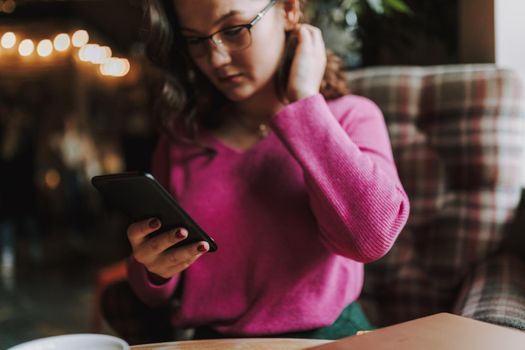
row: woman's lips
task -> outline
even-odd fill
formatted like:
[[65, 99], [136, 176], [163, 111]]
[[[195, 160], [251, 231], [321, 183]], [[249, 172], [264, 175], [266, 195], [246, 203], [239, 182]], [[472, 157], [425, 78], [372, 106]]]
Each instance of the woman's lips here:
[[242, 73], [237, 73], [239, 74], [233, 74], [218, 78], [220, 82], [225, 83], [236, 83], [240, 81], [242, 76]]

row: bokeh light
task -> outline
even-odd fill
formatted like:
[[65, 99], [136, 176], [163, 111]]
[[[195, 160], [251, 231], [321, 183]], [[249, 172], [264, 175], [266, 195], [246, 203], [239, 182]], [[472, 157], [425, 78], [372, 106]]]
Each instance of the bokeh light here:
[[57, 188], [60, 184], [61, 182], [61, 178], [59, 172], [55, 169], [50, 169], [48, 170], [47, 170], [44, 176], [44, 180], [45, 184], [48, 188], [52, 190]]
[[1, 10], [6, 13], [9, 14], [13, 13], [15, 11], [16, 7], [16, 2], [13, 0], [5, 0], [1, 6]]
[[32, 40], [30, 39], [25, 39], [21, 41], [19, 46], [18, 51], [21, 56], [30, 56], [34, 51], [34, 44]]
[[92, 62], [92, 61], [97, 59], [99, 55], [99, 47], [101, 47], [97, 44], [87, 44], [83, 46], [79, 50], [78, 54], [81, 61], [88, 62]]
[[51, 41], [52, 40], [46, 39], [42, 40], [41, 40], [37, 46], [37, 54], [42, 57], [46, 57], [50, 56], [53, 50], [53, 45]]
[[129, 60], [126, 59], [113, 57], [106, 60], [101, 64], [99, 69], [101, 74], [105, 76], [122, 77], [128, 74], [130, 70], [130, 65]]
[[112, 57], [112, 51], [110, 47], [106, 46], [103, 46], [99, 48], [99, 58], [100, 59], [93, 63], [99, 64], [103, 63], [106, 59], [108, 59]]
[[3, 34], [1, 40], [0, 38], [0, 43], [3, 48], [8, 49], [13, 48], [15, 45], [17, 40], [16, 35], [12, 32], [7, 32]]
[[66, 51], [70, 46], [70, 39], [68, 35], [69, 34], [62, 33], [60, 34], [59, 34], [55, 37], [53, 42], [54, 46], [55, 49], [60, 52]]
[[72, 38], [72, 45], [75, 47], [79, 47], [79, 48], [85, 45], [89, 42], [89, 35], [87, 31], [85, 30], [78, 30], [73, 33]]

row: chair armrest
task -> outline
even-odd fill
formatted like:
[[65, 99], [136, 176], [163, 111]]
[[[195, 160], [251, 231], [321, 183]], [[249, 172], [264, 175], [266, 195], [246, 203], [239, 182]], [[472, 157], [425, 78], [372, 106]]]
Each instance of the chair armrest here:
[[499, 253], [475, 268], [469, 276], [465, 279], [454, 307], [454, 313], [474, 319], [504, 326], [525, 330], [525, 264], [520, 258], [510, 253]]

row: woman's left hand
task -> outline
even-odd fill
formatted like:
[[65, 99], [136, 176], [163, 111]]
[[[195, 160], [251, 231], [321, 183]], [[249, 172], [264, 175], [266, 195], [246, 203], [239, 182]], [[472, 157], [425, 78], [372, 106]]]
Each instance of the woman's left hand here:
[[292, 61], [286, 96], [290, 103], [319, 93], [326, 66], [326, 52], [321, 30], [313, 26], [306, 24], [301, 24], [297, 30], [298, 41], [294, 57]]

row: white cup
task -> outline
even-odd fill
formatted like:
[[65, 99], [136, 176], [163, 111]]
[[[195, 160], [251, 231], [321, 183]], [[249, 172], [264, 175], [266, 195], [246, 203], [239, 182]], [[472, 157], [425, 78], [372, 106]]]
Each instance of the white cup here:
[[33, 340], [14, 346], [6, 350], [129, 350], [129, 345], [123, 340], [113, 336], [98, 334], [72, 334], [66, 335], [55, 336]]

